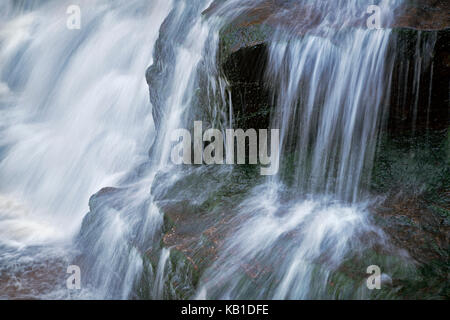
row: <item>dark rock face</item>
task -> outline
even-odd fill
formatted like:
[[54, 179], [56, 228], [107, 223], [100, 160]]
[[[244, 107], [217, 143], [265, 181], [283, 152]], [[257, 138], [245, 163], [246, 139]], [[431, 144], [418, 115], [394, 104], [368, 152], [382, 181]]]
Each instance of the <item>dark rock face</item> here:
[[[447, 128], [449, 124], [450, 60], [450, 2], [443, 0], [412, 0], [406, 2], [394, 12], [394, 24], [386, 27], [394, 28], [391, 46], [394, 62], [391, 96], [386, 98], [389, 105], [388, 116], [388, 132], [423, 132], [427, 129], [440, 130]], [[276, 28], [283, 28], [302, 35], [314, 26], [314, 17], [320, 20], [321, 15], [312, 11], [315, 7], [305, 8], [289, 1], [279, 0], [267, 0], [248, 10], [225, 27], [221, 32], [220, 62], [226, 76], [231, 83], [231, 92], [234, 111], [238, 124], [248, 128], [251, 122], [255, 128], [269, 124], [271, 101], [261, 72], [267, 62], [266, 46]], [[208, 16], [214, 13], [220, 5], [221, 1], [216, 1], [203, 13]], [[356, 21], [354, 26], [361, 25], [362, 21]]]
[[223, 66], [225, 75], [230, 84], [231, 98], [233, 109], [234, 127], [246, 129], [250, 128], [259, 129], [269, 128], [270, 114], [270, 94], [264, 79], [264, 72], [267, 62], [267, 53], [265, 44], [261, 44], [247, 48], [243, 48], [232, 54], [225, 62]]
[[[388, 124], [387, 131], [391, 133], [422, 132], [429, 130], [442, 130], [448, 128], [450, 116], [450, 104], [449, 100], [450, 84], [450, 29], [435, 31], [425, 31], [401, 28], [394, 30], [391, 46], [391, 54], [395, 54], [391, 90], [390, 95], [387, 99], [388, 105]], [[222, 65], [225, 75], [229, 81], [236, 124], [244, 128], [268, 128], [270, 123], [270, 114], [272, 110], [271, 96], [268, 89], [270, 85], [265, 82], [263, 71], [267, 64], [267, 46], [264, 42], [254, 45], [247, 46], [240, 42], [243, 47], [233, 52], [226, 50], [229, 54]]]
[[[428, 130], [440, 130], [448, 128], [450, 116], [449, 94], [450, 90], [450, 2], [443, 0], [412, 0], [406, 2], [394, 12], [393, 36], [391, 46], [391, 54], [395, 55], [391, 97], [386, 97], [389, 107], [387, 117], [388, 126], [387, 131], [392, 133], [421, 132]], [[302, 36], [306, 30], [299, 30], [299, 25], [311, 28], [315, 15], [320, 19], [320, 14], [314, 15], [313, 8], [304, 8], [289, 1], [266, 0], [238, 17], [222, 30], [221, 35], [220, 62], [231, 85], [233, 108], [238, 123], [249, 128], [251, 121], [255, 128], [269, 124], [271, 102], [269, 94], [261, 72], [267, 63], [266, 46], [275, 28], [283, 28], [295, 32]], [[221, 1], [217, 1], [203, 14], [207, 16], [214, 13]], [[355, 22], [356, 26], [362, 22]]]
[[448, 128], [450, 107], [449, 95], [450, 89], [450, 29], [435, 31], [424, 31], [408, 29], [394, 29], [393, 46], [396, 51], [391, 93], [389, 104], [389, 117], [388, 126], [389, 132], [396, 134], [410, 132], [423, 133], [427, 130], [442, 130]]
[[426, 297], [439, 298], [448, 298], [450, 294], [450, 288], [447, 280], [449, 271], [448, 261], [450, 252], [450, 218], [450, 148], [450, 137], [445, 131], [435, 131], [416, 137], [409, 135], [384, 135], [380, 144], [379, 151], [376, 158], [372, 176], [372, 188], [373, 192], [384, 195], [384, 200], [372, 209], [377, 224], [383, 228], [389, 235], [393, 244], [408, 251], [411, 257], [418, 263], [420, 276], [419, 281], [406, 283], [407, 297], [414, 297], [422, 299]]

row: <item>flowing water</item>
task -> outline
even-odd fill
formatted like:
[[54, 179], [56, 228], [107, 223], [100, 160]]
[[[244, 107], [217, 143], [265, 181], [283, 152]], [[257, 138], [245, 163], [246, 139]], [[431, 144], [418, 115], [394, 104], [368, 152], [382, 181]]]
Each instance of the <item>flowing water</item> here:
[[[319, 1], [309, 7], [307, 1], [296, 1], [295, 5], [287, 4], [287, 9], [278, 13], [279, 19], [293, 11], [296, 5], [306, 9], [306, 19], [290, 29], [283, 28], [275, 33], [269, 51], [269, 60], [266, 72], [267, 83], [275, 84], [270, 87], [276, 111], [272, 117], [272, 127], [281, 129], [281, 148], [278, 162], [287, 168], [255, 190], [254, 194], [239, 207], [239, 219], [244, 221], [225, 244], [221, 256], [205, 275], [206, 280], [198, 297], [229, 298], [286, 299], [342, 298], [363, 298], [360, 288], [365, 284], [361, 282], [351, 289], [329, 290], [333, 275], [345, 260], [370, 248], [376, 243], [386, 245], [383, 233], [371, 224], [363, 187], [369, 180], [371, 166], [391, 78], [394, 63], [387, 53], [391, 30], [368, 30], [366, 26], [357, 23], [370, 3], [362, 1]], [[401, 1], [380, 1], [379, 5], [385, 19]]]
[[[82, 26], [80, 30], [66, 29], [67, 11], [71, 1], [37, 1], [31, 2], [2, 1], [2, 13], [8, 16], [2, 23], [0, 35], [1, 91], [0, 191], [1, 195], [0, 228], [0, 245], [7, 253], [13, 247], [19, 250], [31, 246], [50, 246], [57, 242], [69, 242], [78, 231], [83, 217], [88, 210], [88, 198], [102, 187], [118, 184], [133, 167], [147, 160], [154, 133], [151, 109], [148, 99], [148, 88], [144, 79], [145, 70], [152, 62], [153, 47], [158, 36], [160, 26], [172, 8], [171, 1], [82, 1]], [[1, 255], [2, 265], [13, 264], [7, 254]]]
[[[165, 189], [184, 176], [169, 163], [171, 134], [175, 129], [187, 126], [196, 113], [196, 91], [203, 82], [210, 100], [207, 107], [211, 121], [225, 127], [232, 122], [232, 106], [227, 105], [226, 83], [217, 67], [218, 36], [221, 26], [264, 1], [225, 1], [207, 20], [202, 14], [213, 1], [151, 0], [81, 1], [82, 25], [81, 30], [68, 30], [66, 26], [68, 1], [4, 1], [1, 6], [0, 60], [0, 278], [7, 279], [5, 297], [94, 298], [164, 298], [165, 266], [171, 254], [170, 249], [162, 249], [154, 271], [147, 252], [157, 251], [164, 216], [153, 199], [152, 188]], [[371, 225], [363, 186], [367, 182], [388, 93], [393, 63], [387, 54], [391, 30], [368, 30], [364, 23], [369, 1], [306, 1], [286, 1], [276, 18], [284, 19], [293, 7], [308, 8], [308, 19], [291, 28], [276, 28], [269, 49], [269, 67], [265, 72], [276, 110], [271, 120], [271, 127], [281, 129], [280, 174], [267, 180], [239, 205], [239, 226], [225, 243], [219, 258], [200, 281], [197, 298], [304, 298], [339, 297], [339, 292], [327, 293], [325, 284], [349, 253], [361, 252], [375, 242], [384, 243], [383, 233]], [[84, 287], [80, 294], [68, 294], [64, 288], [65, 268], [70, 262], [82, 266]], [[385, 17], [402, 2], [378, 1]], [[168, 178], [162, 185], [154, 186], [156, 176], [162, 173]], [[29, 282], [48, 284], [43, 288], [23, 289]], [[59, 273], [57, 285], [46, 279], [46, 274]], [[149, 65], [150, 101], [144, 74]], [[27, 272], [31, 266], [43, 265], [39, 272]], [[369, 241], [361, 241], [368, 233], [373, 235]], [[295, 170], [284, 170], [289, 161]]]

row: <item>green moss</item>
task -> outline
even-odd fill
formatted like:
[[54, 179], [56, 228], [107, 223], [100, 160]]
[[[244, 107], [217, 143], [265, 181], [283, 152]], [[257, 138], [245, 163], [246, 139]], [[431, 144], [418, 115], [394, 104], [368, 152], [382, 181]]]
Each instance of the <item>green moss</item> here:
[[431, 203], [448, 204], [448, 199], [444, 194], [450, 185], [450, 165], [448, 149], [448, 138], [447, 132], [439, 132], [428, 135], [419, 137], [401, 136], [403, 137], [384, 137], [380, 143], [374, 164], [372, 175], [372, 190], [381, 193], [392, 193], [401, 192], [410, 196], [417, 196], [421, 195]]
[[[390, 199], [406, 200], [406, 203], [413, 203], [415, 207], [410, 209], [411, 213], [402, 211], [402, 209], [393, 209], [394, 215], [375, 217], [377, 224], [394, 230], [398, 228], [413, 238], [416, 231], [419, 235], [414, 245], [420, 262], [417, 268], [417, 276], [402, 279], [401, 283], [402, 287], [398, 294], [405, 298], [418, 298], [423, 299], [448, 298], [449, 288], [447, 279], [449, 272], [448, 262], [449, 256], [448, 243], [437, 243], [437, 237], [444, 232], [449, 225], [450, 203], [449, 195], [450, 187], [450, 139], [449, 130], [438, 132], [431, 132], [425, 135], [414, 137], [408, 136], [384, 137], [380, 144], [374, 165], [372, 179], [372, 191], [388, 195]], [[416, 224], [408, 215], [411, 214], [416, 215], [419, 220]], [[432, 260], [425, 253], [431, 253], [437, 258]], [[427, 215], [421, 217], [419, 213]]]

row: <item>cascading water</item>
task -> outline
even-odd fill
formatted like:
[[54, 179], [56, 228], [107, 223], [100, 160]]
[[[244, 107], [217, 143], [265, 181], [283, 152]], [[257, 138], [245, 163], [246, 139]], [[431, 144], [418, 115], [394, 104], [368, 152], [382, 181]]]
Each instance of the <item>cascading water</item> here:
[[[376, 242], [384, 244], [384, 237], [381, 231], [371, 225], [361, 187], [368, 179], [388, 90], [394, 61], [387, 56], [390, 30], [369, 30], [361, 22], [370, 3], [362, 1], [319, 1], [315, 4], [300, 1], [286, 5], [286, 12], [280, 11], [279, 16], [295, 11], [296, 4], [304, 11], [306, 19], [288, 30], [282, 29], [275, 33], [269, 51], [267, 83], [273, 84], [274, 103], [276, 110], [272, 119], [272, 127], [281, 129], [280, 165], [286, 167], [278, 176], [269, 179], [266, 184], [257, 188], [254, 195], [241, 204], [239, 218], [245, 220], [225, 245], [224, 252], [207, 273], [199, 297], [234, 299], [238, 298], [275, 299], [347, 298], [356, 296], [361, 283], [350, 289], [330, 292], [328, 284], [332, 279], [333, 274], [350, 255], [356, 255]], [[402, 1], [380, 1], [378, 4], [384, 17], [388, 16]], [[369, 236], [371, 240], [361, 241]]]
[[[204, 75], [208, 84], [207, 94], [214, 96], [218, 94], [223, 99], [225, 87], [216, 67], [216, 51], [218, 47], [218, 33], [224, 22], [250, 7], [235, 0], [228, 2], [208, 21], [202, 16], [202, 12], [209, 7], [212, 1], [198, 1], [178, 1], [162, 25], [155, 51], [155, 62], [147, 71], [154, 118], [157, 130], [155, 141], [151, 148], [149, 162], [145, 164], [139, 173], [130, 175], [130, 182], [121, 185], [121, 189], [101, 192], [91, 200], [91, 211], [85, 220], [78, 242], [83, 253], [79, 259], [88, 275], [88, 281], [100, 297], [113, 298], [127, 298], [132, 297], [160, 299], [166, 296], [161, 281], [164, 276], [165, 263], [161, 259], [167, 260], [168, 256], [163, 249], [156, 273], [147, 253], [159, 250], [159, 230], [162, 226], [163, 217], [154, 200], [154, 194], [162, 193], [177, 181], [183, 178], [186, 173], [177, 169], [169, 160], [173, 141], [172, 133], [178, 128], [188, 127], [195, 110], [194, 106], [195, 92], [199, 85], [199, 73]], [[213, 103], [206, 106], [212, 115], [210, 120], [224, 122], [224, 113]], [[168, 177], [167, 181], [156, 180], [157, 174]], [[233, 9], [230, 14], [226, 9]]]
[[[154, 182], [155, 175], [162, 172], [173, 172], [171, 179], [164, 184], [169, 184], [179, 178], [169, 160], [172, 143], [172, 133], [176, 128], [182, 127], [193, 96], [197, 67], [201, 60], [209, 32], [208, 26], [202, 19], [201, 12], [208, 7], [209, 1], [185, 2], [180, 0], [168, 16], [162, 27], [156, 50], [156, 61], [147, 73], [147, 77], [154, 76], [153, 82], [150, 86], [151, 91], [164, 98], [156, 99], [153, 112], [158, 130], [155, 142], [150, 153], [150, 162], [144, 166], [139, 174], [131, 174], [129, 182], [121, 184], [121, 189], [101, 193], [91, 201], [90, 211], [77, 243], [83, 252], [79, 263], [84, 266], [90, 284], [100, 297], [107, 298], [117, 298], [142, 297], [158, 299], [163, 292], [161, 280], [164, 275], [164, 263], [160, 261], [161, 268], [154, 275], [151, 263], [146, 256], [147, 251], [158, 250], [158, 232], [162, 224], [162, 214], [153, 201], [153, 196], [150, 191]], [[159, 92], [153, 91], [158, 82], [161, 86]], [[161, 259], [166, 259], [168, 255], [161, 255]], [[164, 189], [164, 185], [159, 185], [159, 189]], [[147, 294], [148, 287], [153, 288]]]
[[[66, 30], [66, 11], [69, 1], [7, 2], [1, 5], [3, 20], [0, 33], [0, 231], [0, 276], [8, 279], [6, 297], [90, 298], [172, 298], [165, 285], [173, 251], [160, 245], [163, 216], [155, 199], [186, 176], [186, 172], [170, 164], [173, 131], [178, 128], [188, 128], [199, 112], [206, 112], [209, 123], [224, 128], [233, 124], [231, 102], [226, 93], [227, 85], [217, 66], [220, 29], [228, 22], [262, 4], [263, 0], [240, 0], [218, 1], [206, 16], [212, 0], [82, 1], [82, 29]], [[286, 17], [292, 12], [302, 13], [305, 18], [294, 26], [279, 26], [269, 44], [269, 62], [265, 75], [275, 108], [270, 125], [281, 130], [281, 150], [277, 153], [281, 173], [264, 181], [239, 205], [234, 222], [237, 227], [225, 242], [218, 258], [200, 279], [197, 298], [276, 298], [280, 299], [365, 297], [360, 283], [330, 292], [328, 284], [347, 258], [385, 241], [382, 232], [371, 224], [364, 187], [368, 179], [392, 72], [392, 61], [388, 55], [389, 30], [368, 30], [365, 25], [366, 11], [371, 1], [283, 1], [272, 20], [293, 20]], [[62, 277], [28, 293], [21, 290], [24, 273], [32, 283], [38, 275], [27, 272], [30, 265], [45, 269], [49, 262]], [[69, 263], [81, 266], [84, 286], [80, 295], [68, 295], [64, 287], [65, 268]], [[391, 13], [402, 1], [379, 0], [385, 25], [389, 25]], [[199, 110], [199, 90], [208, 97], [203, 110]], [[143, 74], [148, 65], [147, 78], [150, 88], [150, 104]], [[13, 260], [19, 261], [17, 268], [6, 267]]]
[[[2, 145], [4, 150], [0, 167], [2, 193], [16, 199], [33, 212], [30, 217], [37, 217], [40, 221], [63, 229], [66, 236], [71, 236], [78, 228], [90, 195], [101, 187], [113, 184], [127, 171], [145, 158], [151, 142], [152, 132], [152, 122], [146, 87], [139, 76], [152, 59], [152, 49], [158, 34], [159, 26], [169, 11], [170, 3], [158, 3], [144, 5], [137, 0], [125, 5], [107, 5], [107, 1], [98, 1], [94, 6], [91, 2], [83, 17], [85, 27], [79, 31], [67, 30], [65, 11], [68, 5], [61, 2], [44, 4], [41, 8], [11, 20], [3, 29], [2, 49], [2, 60], [3, 82], [15, 103], [3, 109], [2, 126]], [[21, 39], [14, 28], [14, 34], [8, 34], [8, 29], [21, 24]], [[149, 32], [135, 33], [140, 28], [148, 29]], [[137, 46], [145, 46], [144, 50], [137, 50]], [[60, 14], [60, 19], [49, 19]], [[123, 40], [127, 42], [126, 49], [122, 44]]]
[[[72, 3], [68, 1], [47, 1], [23, 2], [11, 1], [3, 2], [6, 14], [0, 33], [1, 107], [0, 174], [1, 178], [0, 239], [2, 267], [15, 257], [9, 250], [69, 240], [76, 233], [86, 212], [89, 197], [103, 186], [116, 185], [134, 166], [146, 161], [153, 134], [151, 108], [148, 102], [148, 91], [144, 78], [145, 68], [152, 63], [153, 46], [158, 36], [159, 28], [172, 6], [171, 1], [81, 1], [82, 25], [80, 30], [66, 29], [67, 9]], [[16, 271], [7, 269], [4, 274]]]
[[[56, 1], [25, 3], [8, 2], [5, 6], [8, 21], [2, 30], [3, 80], [1, 101], [5, 115], [2, 119], [2, 158], [0, 169], [5, 204], [2, 208], [2, 227], [14, 237], [20, 235], [19, 230], [28, 227], [26, 239], [11, 239], [5, 234], [1, 239], [8, 251], [1, 264], [6, 266], [16, 256], [9, 253], [10, 246], [60, 245], [63, 239], [69, 241], [79, 228], [90, 196], [102, 187], [117, 186], [100, 190], [89, 202], [90, 210], [75, 241], [77, 250], [68, 257], [68, 247], [64, 248], [58, 272], [64, 272], [64, 266], [70, 262], [81, 266], [86, 285], [80, 297], [115, 298], [130, 298], [142, 291], [139, 284], [152, 288], [154, 280], [163, 278], [164, 270], [159, 270], [153, 280], [153, 271], [145, 253], [150, 250], [162, 224], [162, 214], [153, 202], [150, 191], [156, 173], [170, 171], [169, 159], [172, 131], [184, 124], [194, 93], [198, 65], [208, 48], [212, 52], [207, 69], [215, 76], [214, 56], [217, 45], [217, 33], [210, 33], [210, 27], [200, 14], [210, 5], [211, 0], [163, 2], [121, 1], [108, 2], [99, 0], [94, 3], [80, 3], [83, 25], [79, 31], [66, 29], [66, 10], [70, 4]], [[153, 111], [157, 132], [152, 131], [151, 108], [145, 83], [139, 76], [152, 61], [154, 44], [156, 60], [147, 77], [154, 71], [157, 79], [150, 87], [155, 104]], [[58, 287], [45, 297], [67, 297], [62, 273]], [[161, 284], [157, 281], [147, 297], [158, 298], [162, 291]], [[34, 260], [31, 256], [31, 266], [40, 255], [49, 258], [38, 246]], [[35, 237], [47, 230], [56, 232], [43, 239]], [[15, 270], [7, 270], [7, 278], [15, 278]], [[211, 80], [212, 91], [216, 91], [215, 80]], [[30, 294], [18, 290], [17, 296]], [[148, 150], [154, 140], [149, 159]], [[61, 19], [49, 19], [60, 14]], [[205, 46], [209, 38], [210, 48]], [[172, 180], [179, 178], [175, 173]]]

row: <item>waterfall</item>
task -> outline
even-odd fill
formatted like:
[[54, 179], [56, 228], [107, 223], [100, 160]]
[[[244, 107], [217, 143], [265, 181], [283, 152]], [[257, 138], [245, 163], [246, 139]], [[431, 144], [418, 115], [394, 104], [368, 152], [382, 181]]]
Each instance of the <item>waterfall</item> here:
[[283, 146], [280, 157], [294, 150], [299, 151], [293, 160], [296, 165], [295, 172], [289, 172], [292, 183], [302, 194], [330, 194], [339, 199], [356, 202], [360, 197], [360, 189], [364, 174], [368, 175], [378, 135], [379, 123], [389, 86], [389, 81], [392, 63], [386, 55], [390, 31], [375, 31], [357, 30], [339, 38], [334, 36], [333, 41], [339, 42], [339, 47], [331, 42], [329, 38], [310, 36], [302, 40], [275, 42], [270, 49], [269, 65], [275, 69], [269, 71], [269, 81], [278, 80], [277, 97], [275, 102], [280, 111], [272, 126], [281, 127]]
[[155, 277], [155, 281], [153, 289], [153, 295], [152, 293], [153, 298], [157, 299], [161, 299], [163, 298], [164, 286], [165, 279], [164, 277], [166, 264], [169, 258], [170, 254], [170, 249], [163, 248], [161, 251], [161, 255], [158, 263], [157, 272]]
[[[69, 237], [78, 231], [82, 218], [86, 211], [89, 197], [103, 186], [115, 185], [132, 167], [145, 160], [152, 141], [152, 120], [146, 85], [143, 81], [144, 70], [152, 61], [153, 45], [157, 38], [160, 25], [170, 9], [170, 2], [156, 2], [144, 5], [141, 1], [132, 1], [126, 4], [110, 4], [106, 1], [89, 2], [82, 16], [85, 27], [78, 31], [66, 29], [66, 8], [71, 4], [51, 0], [35, 10], [11, 19], [2, 29], [2, 83], [6, 92], [4, 99], [13, 100], [2, 108], [1, 129], [1, 194], [17, 202], [29, 212], [29, 219], [47, 225], [49, 229], [63, 230], [60, 236]], [[136, 32], [143, 29], [148, 32]]]
[[[178, 1], [168, 15], [162, 26], [155, 52], [155, 60], [152, 66], [147, 72], [151, 92], [162, 99], [153, 96], [154, 106], [153, 114], [157, 125], [157, 134], [150, 153], [150, 160], [138, 169], [140, 173], [135, 172], [131, 173], [128, 180], [121, 184], [118, 189], [100, 192], [91, 199], [90, 212], [86, 218], [77, 242], [82, 252], [79, 263], [84, 266], [90, 283], [97, 296], [104, 298], [123, 298], [149, 297], [156, 298], [161, 297], [163, 288], [159, 279], [163, 278], [164, 269], [156, 271], [156, 276], [146, 253], [159, 250], [159, 237], [163, 216], [156, 204], [151, 190], [154, 186], [155, 176], [162, 172], [170, 172], [173, 180], [179, 179], [173, 164], [169, 160], [170, 151], [172, 146], [171, 135], [174, 130], [184, 126], [191, 107], [197, 76], [197, 68], [201, 60], [209, 34], [209, 27], [200, 14], [209, 5], [209, 1], [202, 1], [192, 2]], [[152, 293], [146, 295], [147, 288], [153, 286]], [[157, 187], [163, 190], [171, 181]]]
[[[153, 49], [159, 33], [160, 26], [172, 8], [172, 1], [119, 1], [100, 0], [79, 2], [82, 24], [80, 30], [70, 30], [65, 26], [68, 18], [66, 11], [72, 1], [3, 1], [6, 17], [2, 24], [0, 35], [0, 68], [1, 72], [0, 109], [0, 216], [2, 267], [10, 261], [6, 254], [10, 249], [70, 242], [79, 229], [91, 195], [103, 187], [114, 186], [123, 183], [132, 169], [147, 161], [149, 149], [154, 139], [154, 129], [144, 74], [147, 67], [152, 64]], [[119, 220], [107, 222], [117, 229], [121, 227]], [[121, 240], [113, 232], [107, 241]]]
[[[82, 28], [70, 31], [66, 26], [69, 0], [25, 1], [7, 1], [1, 3], [0, 59], [0, 275], [16, 282], [7, 284], [6, 296], [24, 298], [160, 299], [167, 296], [167, 280], [174, 249], [163, 248], [161, 239], [165, 218], [157, 199], [189, 174], [202, 172], [174, 166], [169, 159], [173, 144], [172, 133], [178, 128], [189, 128], [199, 115], [212, 126], [223, 130], [233, 125], [233, 111], [228, 84], [218, 65], [220, 32], [227, 23], [264, 4], [265, 0], [151, 0], [80, 0]], [[200, 278], [196, 297], [204, 299], [274, 299], [365, 298], [364, 284], [353, 279], [347, 286], [330, 290], [329, 283], [339, 283], [344, 262], [361, 255], [375, 245], [387, 245], [384, 233], [372, 224], [369, 207], [371, 199], [366, 189], [378, 138], [384, 117], [393, 69], [393, 56], [388, 53], [393, 12], [402, 0], [356, 1], [316, 0], [293, 1], [276, 1], [279, 10], [269, 17], [275, 29], [268, 43], [268, 61], [264, 77], [272, 102], [271, 128], [280, 129], [281, 147], [277, 155], [281, 173], [263, 180], [237, 207], [236, 218], [230, 223], [234, 228], [224, 241], [217, 258]], [[18, 278], [30, 265], [42, 268], [50, 261], [59, 275], [55, 282], [29, 291], [21, 290], [22, 283], [34, 281], [34, 275]], [[81, 266], [83, 289], [78, 293], [68, 293], [64, 287], [65, 267], [70, 264]], [[381, 8], [384, 29], [370, 30], [366, 27], [367, 9], [373, 2]], [[188, 199], [192, 203], [200, 202], [210, 194], [205, 193]], [[414, 91], [419, 92], [420, 78], [415, 74]], [[20, 261], [20, 268], [8, 267], [13, 261]], [[233, 168], [220, 168], [228, 174]], [[295, 21], [285, 25], [276, 21]]]
[[[254, 194], [240, 205], [238, 216], [241, 225], [226, 242], [221, 256], [205, 275], [206, 280], [200, 290], [207, 298], [241, 299], [307, 299], [322, 298], [353, 297], [363, 283], [356, 283], [352, 289], [341, 288], [341, 292], [330, 292], [328, 286], [343, 262], [352, 256], [356, 256], [376, 243], [385, 245], [385, 238], [382, 232], [371, 224], [363, 186], [369, 181], [372, 162], [389, 89], [393, 66], [392, 57], [387, 56], [391, 29], [370, 30], [361, 22], [370, 3], [365, 1], [320, 1], [308, 6], [305, 0], [286, 4], [286, 10], [278, 13], [278, 18], [296, 11], [296, 5], [306, 11], [305, 18], [290, 28], [279, 28], [273, 37], [269, 50], [269, 60], [265, 79], [273, 95], [274, 112], [272, 118], [272, 127], [281, 129], [281, 147], [279, 158], [281, 173], [255, 189]], [[401, 1], [380, 1], [378, 5], [386, 18]]]
[[[46, 247], [63, 247], [58, 257], [62, 262], [80, 265], [85, 285], [82, 293], [68, 298], [137, 298], [143, 287], [151, 287], [164, 270], [153, 276], [153, 268], [147, 257], [147, 252], [158, 249], [157, 244], [163, 217], [153, 200], [151, 191], [156, 173], [173, 171], [169, 158], [172, 132], [185, 124], [191, 108], [200, 62], [213, 95], [222, 90], [217, 90], [215, 56], [219, 31], [211, 32], [211, 27], [201, 15], [213, 1], [98, 1], [81, 1], [82, 27], [78, 30], [66, 29], [68, 1], [9, 2], [2, 4], [6, 18], [1, 34], [1, 98], [0, 143], [1, 209], [0, 229], [5, 230], [0, 239], [8, 253], [2, 256], [1, 265], [7, 266], [13, 257], [10, 250], [35, 247], [34, 252], [27, 252], [33, 265]], [[68, 297], [65, 289], [60, 286], [47, 295], [52, 298]], [[148, 101], [148, 88], [143, 76], [148, 65], [147, 79], [155, 78], [150, 87], [152, 106]], [[18, 291], [18, 297], [28, 297], [25, 293]], [[212, 54], [203, 59], [208, 49]], [[153, 293], [163, 289], [155, 287]]]

